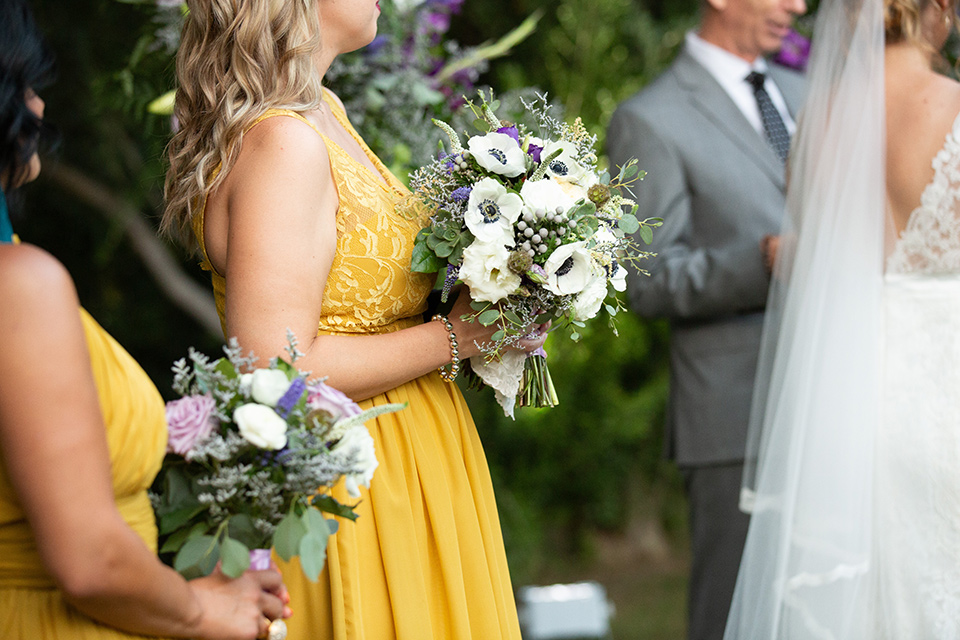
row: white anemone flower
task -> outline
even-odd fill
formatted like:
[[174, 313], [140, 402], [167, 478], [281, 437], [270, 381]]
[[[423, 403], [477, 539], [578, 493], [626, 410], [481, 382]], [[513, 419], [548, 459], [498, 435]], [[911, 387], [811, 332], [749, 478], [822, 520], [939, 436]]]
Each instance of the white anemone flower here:
[[516, 140], [505, 134], [493, 132], [482, 136], [473, 136], [467, 142], [469, 151], [481, 167], [496, 174], [511, 177], [518, 176], [526, 171], [525, 155]]
[[621, 292], [626, 290], [626, 284], [627, 270], [620, 265], [615, 263], [615, 267], [613, 273], [610, 277], [610, 281], [616, 291]]
[[467, 210], [464, 217], [464, 222], [468, 228], [479, 241], [488, 243], [499, 241], [513, 244], [513, 227], [521, 213], [523, 202], [520, 196], [510, 192], [494, 178], [483, 178], [474, 185], [469, 196]]
[[591, 319], [597, 315], [607, 295], [607, 280], [603, 277], [594, 277], [582, 291], [574, 298], [572, 306], [572, 316], [575, 321], [585, 321]]
[[501, 242], [485, 243], [476, 240], [464, 250], [462, 262], [458, 276], [469, 288], [472, 300], [495, 303], [517, 291], [521, 283], [521, 278], [508, 267], [510, 249]]
[[523, 201], [524, 210], [537, 214], [564, 212], [568, 211], [575, 205], [575, 199], [569, 195], [557, 181], [550, 179], [545, 179], [534, 181], [526, 181], [521, 188], [520, 195]]
[[548, 163], [546, 175], [569, 181], [577, 181], [582, 177], [585, 171], [577, 160], [577, 147], [575, 143], [568, 141], [562, 140], [555, 142], [551, 142], [546, 145], [541, 153], [541, 158], [546, 159], [552, 154], [559, 150], [560, 154]]
[[556, 295], [580, 294], [595, 278], [590, 251], [586, 248], [584, 240], [560, 246], [551, 253], [544, 266], [547, 276], [546, 288]]

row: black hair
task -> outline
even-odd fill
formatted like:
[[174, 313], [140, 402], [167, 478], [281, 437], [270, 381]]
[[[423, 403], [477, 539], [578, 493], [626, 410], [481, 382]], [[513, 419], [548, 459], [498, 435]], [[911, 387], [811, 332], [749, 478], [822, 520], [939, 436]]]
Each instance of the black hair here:
[[27, 107], [27, 92], [41, 90], [52, 81], [54, 70], [54, 59], [51, 51], [36, 24], [26, 0], [0, 0], [0, 178], [5, 178], [5, 184], [0, 184], [0, 188], [9, 195], [10, 187], [19, 183], [28, 169], [30, 159], [37, 151], [42, 138], [50, 137], [51, 129]]

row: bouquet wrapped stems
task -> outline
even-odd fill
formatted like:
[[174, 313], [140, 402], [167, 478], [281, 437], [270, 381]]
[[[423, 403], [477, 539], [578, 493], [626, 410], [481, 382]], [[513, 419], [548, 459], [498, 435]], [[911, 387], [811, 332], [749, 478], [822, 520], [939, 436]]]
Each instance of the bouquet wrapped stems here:
[[546, 360], [546, 354], [542, 348], [529, 355], [524, 364], [524, 370], [516, 406], [523, 407], [551, 408], [558, 405], [559, 401]]

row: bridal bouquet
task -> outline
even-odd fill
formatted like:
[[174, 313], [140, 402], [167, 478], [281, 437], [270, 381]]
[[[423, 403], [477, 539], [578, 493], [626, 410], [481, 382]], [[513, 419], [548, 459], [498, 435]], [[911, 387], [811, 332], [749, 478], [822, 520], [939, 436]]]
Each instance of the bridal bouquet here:
[[512, 416], [514, 406], [554, 406], [558, 402], [542, 352], [526, 358], [522, 352], [505, 348], [518, 342], [532, 326], [551, 322], [554, 328], [566, 328], [575, 340], [581, 327], [604, 308], [613, 317], [620, 307], [614, 292], [625, 290], [626, 265], [648, 256], [632, 239], [636, 233], [648, 244], [659, 219], [637, 220], [635, 203], [624, 196], [624, 189], [643, 176], [635, 161], [628, 162], [615, 178], [597, 169], [596, 137], [588, 133], [578, 118], [571, 126], [552, 117], [544, 95], [522, 105], [536, 125], [530, 127], [501, 121], [496, 114], [498, 103], [480, 92], [480, 104], [466, 103], [476, 114], [477, 135], [467, 136], [466, 146], [448, 123], [434, 121], [450, 138], [450, 150], [416, 172], [411, 179], [415, 206], [427, 211], [430, 219], [417, 236], [411, 265], [414, 272], [439, 272], [443, 280], [443, 301], [458, 281], [468, 286], [474, 313], [468, 318], [486, 326], [499, 324], [483, 356], [471, 360], [471, 370], [486, 384], [493, 387], [504, 412]]
[[168, 453], [157, 482], [158, 491], [151, 495], [157, 515], [163, 555], [172, 556], [172, 566], [187, 577], [209, 574], [220, 560], [223, 573], [236, 578], [254, 563], [260, 569], [271, 548], [286, 560], [298, 555], [305, 576], [315, 581], [325, 562], [327, 538], [337, 530], [337, 520], [323, 518], [322, 511], [355, 520], [353, 509], [335, 500], [328, 491], [342, 476], [350, 497], [359, 498], [359, 485], [368, 486], [377, 466], [373, 441], [363, 422], [378, 415], [402, 409], [404, 405], [387, 405], [363, 411], [341, 392], [297, 370], [292, 364], [300, 354], [292, 334], [289, 343], [290, 362], [274, 358], [266, 368], [251, 368], [256, 358], [243, 356], [235, 340], [224, 349], [226, 356], [213, 361], [191, 349], [188, 358], [174, 363], [174, 390], [183, 397], [167, 404]]

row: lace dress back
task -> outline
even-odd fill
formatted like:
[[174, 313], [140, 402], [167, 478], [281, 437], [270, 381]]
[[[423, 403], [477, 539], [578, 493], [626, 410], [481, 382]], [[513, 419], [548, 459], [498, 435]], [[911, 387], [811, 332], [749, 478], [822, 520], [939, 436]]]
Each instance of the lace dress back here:
[[876, 629], [870, 637], [881, 639], [923, 638], [931, 640], [960, 639], [960, 401], [960, 115], [932, 163], [934, 175], [887, 260], [884, 290], [883, 401], [882, 426], [878, 433], [875, 489]]

